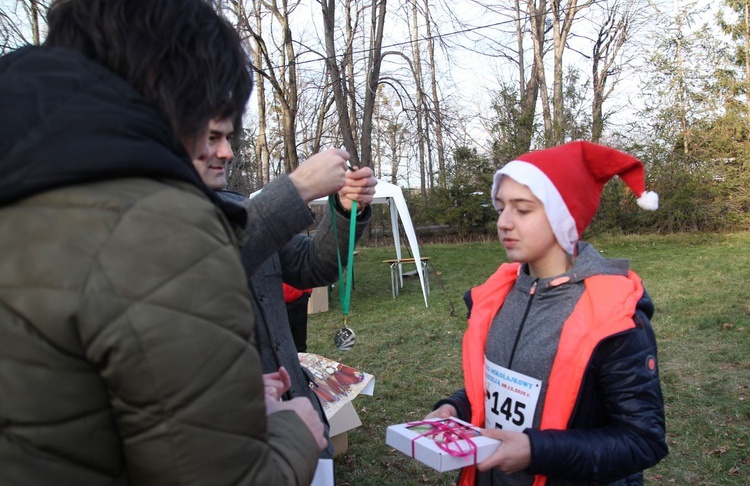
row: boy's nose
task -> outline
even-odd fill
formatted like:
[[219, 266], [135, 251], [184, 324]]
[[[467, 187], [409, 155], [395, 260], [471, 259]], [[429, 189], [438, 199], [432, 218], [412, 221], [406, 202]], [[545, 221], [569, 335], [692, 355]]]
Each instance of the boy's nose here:
[[217, 153], [217, 158], [224, 160], [233, 160], [233, 153], [230, 142], [225, 139], [220, 145], [219, 149]]

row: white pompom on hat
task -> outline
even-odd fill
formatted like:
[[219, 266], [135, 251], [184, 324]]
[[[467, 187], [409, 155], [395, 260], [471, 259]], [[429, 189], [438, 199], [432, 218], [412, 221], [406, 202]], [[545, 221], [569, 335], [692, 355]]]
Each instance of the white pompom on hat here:
[[658, 206], [658, 194], [645, 190], [645, 176], [643, 164], [634, 157], [612, 148], [583, 141], [577, 141], [551, 148], [529, 152], [508, 163], [495, 173], [492, 189], [493, 206], [498, 209], [495, 197], [502, 177], [507, 176], [528, 187], [537, 198], [544, 204], [546, 213], [558, 242], [567, 253], [574, 254], [576, 244], [597, 211], [604, 185], [615, 176], [619, 176], [637, 196], [637, 205], [646, 210], [656, 210]]

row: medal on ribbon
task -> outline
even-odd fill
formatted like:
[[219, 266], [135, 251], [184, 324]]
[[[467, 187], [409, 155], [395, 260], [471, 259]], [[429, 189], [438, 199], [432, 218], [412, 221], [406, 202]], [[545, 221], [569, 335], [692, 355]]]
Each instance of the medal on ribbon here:
[[344, 351], [348, 351], [352, 349], [355, 343], [356, 336], [353, 330], [347, 326], [346, 319], [344, 319], [344, 326], [335, 333], [334, 339], [334, 343], [337, 349]]
[[334, 199], [335, 195], [330, 195], [328, 201], [331, 213], [333, 230], [337, 245], [337, 250], [339, 281], [339, 295], [343, 318], [343, 327], [337, 331], [334, 337], [334, 343], [337, 349], [344, 351], [350, 351], [354, 346], [356, 337], [355, 333], [347, 324], [351, 297], [353, 273], [353, 257], [355, 241], [357, 202], [353, 200], [350, 212], [350, 222], [347, 257], [347, 272], [346, 279], [343, 278], [343, 268], [341, 258], [341, 254], [338, 244], [335, 203]]

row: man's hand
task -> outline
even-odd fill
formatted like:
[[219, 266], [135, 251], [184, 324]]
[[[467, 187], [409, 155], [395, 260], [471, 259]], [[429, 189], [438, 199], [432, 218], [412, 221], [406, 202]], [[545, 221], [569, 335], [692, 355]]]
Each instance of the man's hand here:
[[346, 183], [338, 192], [339, 197], [342, 207], [348, 211], [351, 211], [353, 201], [357, 201], [359, 211], [372, 202], [375, 192], [375, 187], [378, 181], [375, 178], [372, 169], [368, 167], [363, 167], [346, 173]]
[[327, 446], [327, 441], [325, 437], [324, 426], [310, 401], [307, 397], [298, 397], [288, 401], [281, 402], [272, 400], [266, 395], [266, 401], [267, 415], [286, 410], [292, 410], [301, 418], [314, 437], [320, 450], [324, 450]]
[[482, 435], [503, 441], [495, 453], [477, 465], [478, 471], [485, 471], [496, 467], [508, 475], [525, 469], [531, 464], [531, 454], [530, 441], [528, 435], [520, 432], [516, 432], [504, 431], [500, 429], [482, 429]]
[[289, 375], [285, 368], [282, 365], [277, 372], [271, 373], [263, 374], [263, 380], [265, 396], [272, 399], [272, 400], [279, 401], [285, 392], [286, 393], [291, 387], [291, 380]]
[[317, 198], [338, 192], [346, 184], [349, 155], [345, 150], [337, 149], [328, 149], [310, 157], [288, 176], [294, 185], [306, 205]]

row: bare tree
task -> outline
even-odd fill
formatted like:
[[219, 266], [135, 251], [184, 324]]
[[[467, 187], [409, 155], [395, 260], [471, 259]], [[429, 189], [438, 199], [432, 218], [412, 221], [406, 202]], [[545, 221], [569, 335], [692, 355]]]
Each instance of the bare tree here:
[[545, 45], [544, 44], [545, 34], [544, 30], [545, 26], [544, 20], [547, 12], [546, 0], [527, 0], [527, 11], [531, 21], [530, 23], [534, 57], [534, 64], [536, 67], [536, 75], [539, 92], [541, 96], [545, 137], [545, 146], [550, 144], [548, 138], [552, 131], [552, 115], [550, 109], [549, 97], [544, 66]]
[[552, 0], [551, 10], [552, 20], [553, 48], [554, 57], [553, 62], [553, 115], [551, 136], [545, 137], [551, 145], [557, 145], [564, 142], [565, 128], [564, 124], [565, 114], [564, 89], [563, 56], [568, 38], [574, 21], [579, 12], [590, 5], [590, 3], [578, 4], [578, 0], [569, 0], [565, 2], [561, 0]]
[[420, 186], [422, 199], [426, 204], [427, 198], [427, 188], [428, 184], [427, 175], [429, 172], [425, 166], [425, 137], [426, 131], [423, 124], [424, 114], [424, 94], [421, 65], [421, 57], [419, 45], [418, 13], [417, 0], [411, 0], [411, 42], [413, 62], [412, 65], [412, 72], [416, 89], [415, 119], [417, 127], [417, 140], [418, 156], [420, 179]]
[[432, 24], [429, 0], [424, 0], [424, 11], [427, 39], [427, 45], [431, 78], [432, 104], [432, 112], [433, 129], [435, 133], [435, 141], [437, 150], [438, 164], [438, 180], [439, 186], [445, 188], [447, 183], [447, 179], [445, 159], [445, 150], [443, 136], [443, 118], [438, 88], [434, 41], [432, 33]]
[[[13, 6], [7, 5], [0, 7], [0, 54], [4, 52], [26, 44], [40, 45], [46, 30], [46, 25], [43, 14], [48, 8], [50, 2], [42, 0], [15, 0]], [[23, 11], [23, 15], [18, 11], [19, 7]]]
[[593, 91], [591, 140], [597, 144], [601, 139], [607, 117], [604, 111], [604, 105], [617, 85], [623, 68], [628, 65], [630, 59], [625, 56], [624, 47], [638, 28], [643, 15], [644, 7], [639, 1], [625, 0], [605, 4], [601, 6], [602, 17], [593, 40], [592, 51], [590, 58], [592, 62], [592, 87]]
[[[367, 36], [367, 55], [364, 68], [365, 78], [363, 93], [361, 116], [351, 117], [351, 109], [356, 109], [355, 105], [347, 95], [346, 88], [352, 80], [354, 70], [347, 71], [340, 68], [337, 61], [336, 34], [336, 0], [320, 0], [323, 17], [326, 54], [326, 66], [328, 71], [339, 120], [339, 128], [345, 147], [351, 155], [351, 162], [356, 165], [365, 166], [372, 166], [372, 140], [373, 118], [382, 61], [382, 46], [386, 8], [386, 0], [379, 0], [373, 3], [370, 9], [370, 20]], [[359, 150], [357, 150], [357, 136], [352, 128], [355, 122], [352, 118], [361, 119], [361, 127], [358, 139]], [[352, 31], [351, 38], [355, 37]], [[350, 8], [346, 11], [351, 12]]]
[[[278, 111], [280, 127], [280, 136], [283, 141], [283, 162], [286, 173], [293, 171], [298, 165], [296, 118], [298, 109], [297, 61], [290, 22], [290, 14], [299, 2], [290, 2], [286, 0], [255, 0], [253, 4], [253, 20], [250, 19], [241, 0], [230, 0], [237, 19], [238, 29], [249, 34], [254, 42], [254, 70], [261, 79], [257, 83], [268, 82], [274, 94], [275, 107]], [[268, 12], [280, 31], [279, 45], [271, 52], [272, 38], [264, 38], [260, 30], [264, 12]], [[264, 145], [269, 153], [267, 138], [259, 146]], [[267, 128], [259, 135], [267, 136]], [[259, 96], [265, 88], [259, 88]]]
[[[255, 153], [257, 166], [256, 171], [258, 181], [262, 186], [270, 181], [270, 153], [267, 134], [266, 92], [265, 78], [261, 77], [255, 81], [258, 130], [255, 145]], [[258, 36], [262, 37], [262, 20], [260, 8], [260, 2], [256, 0], [253, 18]], [[261, 54], [260, 46], [256, 43], [252, 50], [254, 62], [253, 64], [262, 70], [263, 68], [264, 58]]]
[[[542, 59], [545, 47], [545, 20], [543, 15], [533, 15], [529, 11], [528, 21], [531, 26], [532, 44], [534, 51], [538, 48], [542, 56], [533, 55], [528, 77], [525, 72], [525, 50], [523, 33], [526, 28], [522, 13], [520, 0], [514, 0], [514, 8], [518, 57], [518, 69], [520, 116], [518, 122], [517, 150], [519, 154], [530, 150], [534, 131], [536, 107], [540, 89], [540, 73], [543, 69]], [[547, 10], [545, 0], [540, 0], [539, 11]]]

